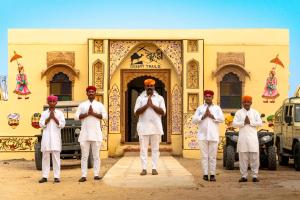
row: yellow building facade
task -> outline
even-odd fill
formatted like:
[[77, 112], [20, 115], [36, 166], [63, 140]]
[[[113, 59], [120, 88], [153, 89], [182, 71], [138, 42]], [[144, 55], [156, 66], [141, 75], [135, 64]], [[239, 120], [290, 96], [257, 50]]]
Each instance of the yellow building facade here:
[[[240, 107], [241, 95], [253, 95], [253, 107], [267, 116], [272, 115], [288, 95], [289, 85], [289, 32], [285, 29], [259, 29], [191, 30], [92, 30], [85, 29], [77, 30], [50, 29], [12, 29], [8, 31], [8, 101], [0, 101], [0, 159], [22, 158], [33, 159], [35, 136], [41, 132], [31, 126], [31, 118], [34, 113], [41, 112], [46, 102], [47, 94], [58, 92], [62, 100], [82, 101], [86, 99], [85, 89], [87, 85], [95, 85], [97, 89], [97, 98], [104, 104], [108, 111], [109, 119], [103, 123], [104, 141], [101, 152], [101, 157], [116, 156], [121, 155], [125, 152], [138, 148], [138, 141], [135, 129], [137, 120], [133, 115], [133, 109], [137, 96], [143, 89], [143, 81], [146, 77], [155, 79], [157, 91], [165, 98], [167, 109], [167, 115], [163, 118], [164, 132], [161, 148], [174, 154], [189, 158], [199, 158], [200, 154], [197, 139], [197, 126], [191, 124], [191, 118], [197, 106], [203, 103], [203, 90], [208, 89], [215, 91], [214, 103], [220, 104], [226, 116]], [[16, 62], [9, 62], [15, 51], [23, 57], [19, 61], [24, 67], [24, 71], [27, 76], [29, 91], [28, 99], [22, 98], [18, 100], [18, 95], [13, 92], [16, 86], [16, 77], [19, 72]], [[16, 113], [20, 115], [19, 125], [14, 129], [9, 126], [7, 116], [11, 113]], [[275, 86], [278, 95], [268, 94], [268, 81], [270, 76], [276, 77]], [[68, 81], [68, 88], [65, 93], [61, 89], [58, 81], [62, 79]], [[220, 127], [221, 142], [219, 148], [222, 149], [223, 138], [226, 127], [224, 123]], [[285, 66], [277, 65], [269, 61], [277, 56]]]

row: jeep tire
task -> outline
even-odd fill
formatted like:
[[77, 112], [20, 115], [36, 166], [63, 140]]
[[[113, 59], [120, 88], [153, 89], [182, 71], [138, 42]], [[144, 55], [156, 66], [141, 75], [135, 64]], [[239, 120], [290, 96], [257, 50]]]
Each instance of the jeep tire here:
[[42, 170], [42, 158], [41, 145], [40, 143], [36, 143], [35, 146], [35, 161], [36, 169], [38, 170]]
[[297, 171], [300, 171], [300, 143], [298, 142], [297, 142], [294, 147], [294, 166]]
[[274, 146], [269, 146], [268, 149], [268, 169], [271, 170], [276, 170], [277, 166], [276, 157], [276, 151]]
[[235, 150], [233, 146], [232, 145], [228, 145], [226, 148], [226, 156], [225, 165], [227, 166], [225, 166], [227, 170], [232, 170], [234, 169], [235, 157]]

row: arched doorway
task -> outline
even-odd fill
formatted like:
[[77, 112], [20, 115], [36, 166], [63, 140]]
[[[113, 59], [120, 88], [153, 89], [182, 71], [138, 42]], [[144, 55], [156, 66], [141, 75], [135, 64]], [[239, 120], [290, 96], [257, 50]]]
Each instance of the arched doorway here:
[[[150, 76], [141, 76], [134, 79], [127, 84], [127, 89], [125, 93], [125, 105], [129, 106], [125, 106], [125, 142], [138, 142], [139, 140], [138, 135], [136, 129], [138, 118], [139, 117], [134, 116], [134, 108], [137, 97], [144, 91], [144, 83], [143, 83], [145, 79], [150, 78], [154, 79], [156, 82], [155, 86], [155, 90], [164, 98], [166, 106], [167, 104], [168, 106], [167, 97], [167, 92], [165, 88], [166, 87], [164, 83], [160, 80], [154, 77]], [[164, 136], [163, 134], [161, 142], [167, 142], [167, 115], [166, 115], [162, 117], [163, 128], [164, 130]]]

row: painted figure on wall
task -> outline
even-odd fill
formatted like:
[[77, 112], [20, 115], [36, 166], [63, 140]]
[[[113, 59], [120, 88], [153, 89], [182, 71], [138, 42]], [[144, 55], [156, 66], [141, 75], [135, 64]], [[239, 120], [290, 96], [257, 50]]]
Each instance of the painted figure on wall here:
[[32, 94], [31, 93], [28, 88], [28, 83], [26, 74], [24, 72], [24, 68], [20, 63], [18, 66], [18, 72], [16, 79], [17, 83], [16, 90], [15, 88], [14, 93], [18, 94], [18, 99], [22, 99], [21, 95], [22, 96], [24, 96], [26, 100], [30, 98], [26, 95]]
[[269, 73], [269, 77], [267, 78], [265, 86], [263, 95], [262, 96], [265, 100], [262, 102], [266, 103], [271, 102], [269, 103], [274, 103], [276, 98], [280, 95], [279, 94], [277, 90], [277, 78], [275, 77], [276, 73], [276, 66], [278, 65], [284, 68], [284, 64], [283, 63], [279, 58], [279, 54], [277, 54], [275, 58], [271, 59], [270, 62], [275, 64], [275, 65]]
[[23, 57], [15, 52], [14, 53], [14, 54], [10, 60], [10, 62], [16, 61], [18, 66], [18, 73], [16, 77], [17, 84], [16, 86], [16, 90], [15, 88], [14, 93], [18, 94], [18, 99], [22, 99], [22, 95], [23, 97], [24, 95], [25, 99], [29, 99], [30, 98], [26, 95], [32, 94], [31, 93], [28, 88], [28, 84], [27, 77], [24, 71], [24, 66], [19, 63], [18, 60], [19, 59]]
[[264, 103], [267, 103], [269, 99], [271, 103], [274, 103], [276, 98], [280, 95], [279, 94], [277, 90], [277, 78], [275, 77], [276, 73], [275, 72], [275, 68], [271, 68], [273, 69], [269, 72], [269, 77], [267, 78], [265, 86], [263, 95], [262, 96], [265, 100], [264, 99]]

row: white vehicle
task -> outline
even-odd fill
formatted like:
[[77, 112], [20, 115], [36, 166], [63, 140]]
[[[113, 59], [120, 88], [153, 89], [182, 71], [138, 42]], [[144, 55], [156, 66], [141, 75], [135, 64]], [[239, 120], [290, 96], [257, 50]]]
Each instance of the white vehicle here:
[[297, 171], [300, 171], [300, 98], [299, 94], [300, 88], [299, 86], [297, 90], [294, 97], [289, 98], [284, 101], [281, 107], [277, 110], [275, 114], [274, 125], [274, 132], [276, 135], [276, 140], [275, 144], [277, 148], [277, 153], [280, 165], [288, 165], [290, 159], [294, 159], [294, 166]]

